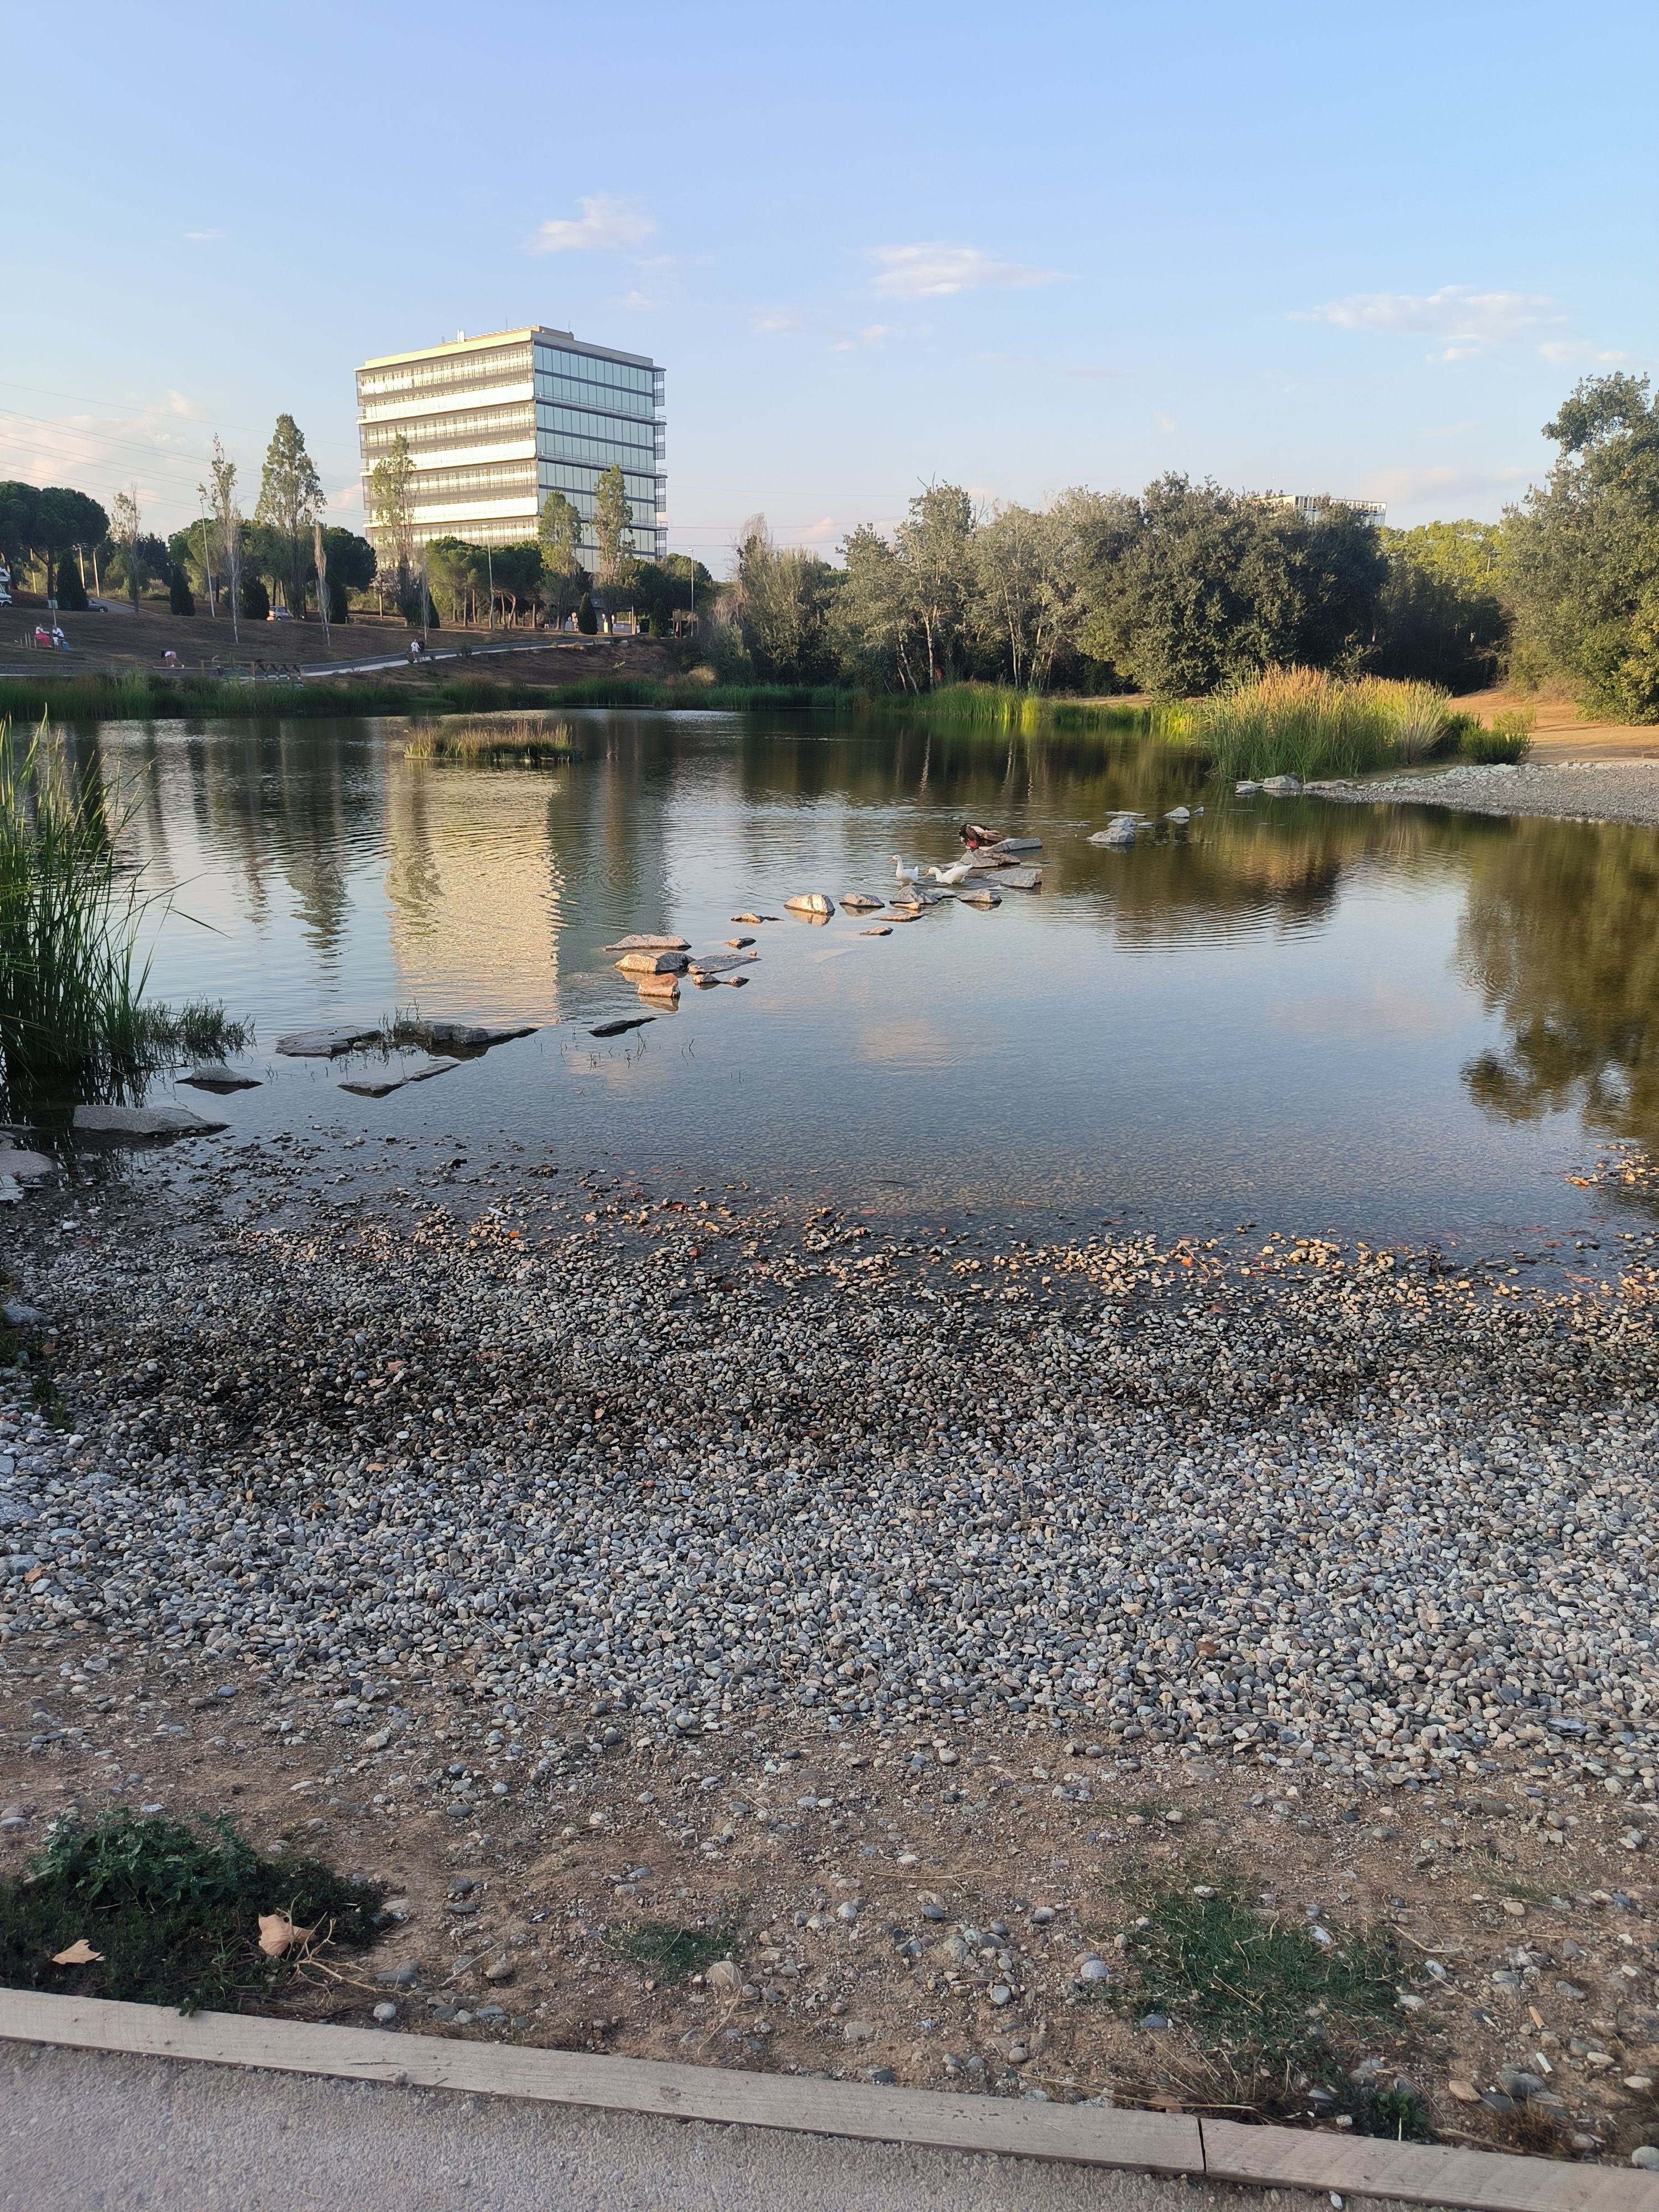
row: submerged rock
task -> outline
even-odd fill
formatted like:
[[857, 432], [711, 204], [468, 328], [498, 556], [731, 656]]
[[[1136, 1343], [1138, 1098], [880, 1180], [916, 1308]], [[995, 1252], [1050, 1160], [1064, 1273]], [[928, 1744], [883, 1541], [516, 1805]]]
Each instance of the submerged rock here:
[[690, 951], [690, 940], [676, 936], [637, 933], [629, 935], [601, 949], [615, 952], [654, 950], [659, 951]]
[[592, 1029], [588, 1034], [595, 1037], [605, 1038], [614, 1036], [647, 1024], [654, 1017], [647, 1015], [619, 1018], [604, 1023]]
[[879, 910], [884, 902], [882, 899], [864, 892], [853, 891], [842, 894], [841, 903], [843, 909], [854, 913], [866, 913]]
[[386, 1096], [410, 1084], [422, 1082], [460, 1066], [460, 1062], [452, 1058], [435, 1058], [384, 1076], [342, 1080], [338, 1087], [355, 1095], [377, 1098]]
[[1261, 787], [1262, 791], [1271, 795], [1292, 795], [1299, 793], [1303, 787], [1300, 780], [1293, 775], [1279, 775], [1264, 778]]
[[752, 951], [735, 951], [726, 952], [696, 957], [688, 963], [690, 974], [695, 978], [707, 977], [714, 978], [730, 971], [754, 963], [759, 956]]
[[72, 1125], [76, 1133], [119, 1141], [138, 1141], [155, 1139], [167, 1139], [218, 1132], [228, 1126], [224, 1121], [202, 1117], [184, 1108], [159, 1106], [142, 1108], [118, 1105], [87, 1104], [76, 1107]]
[[1247, 779], [1238, 781], [1235, 786], [1236, 796], [1243, 797], [1254, 795], [1259, 793], [1262, 787], [1259, 781]]
[[537, 1024], [492, 1028], [447, 1020], [416, 1020], [398, 1024], [397, 1034], [399, 1039], [410, 1038], [431, 1049], [478, 1051], [535, 1033]]
[[244, 1089], [260, 1086], [261, 1079], [240, 1073], [222, 1062], [207, 1062], [197, 1066], [178, 1079], [181, 1083], [221, 1093], [227, 1093]]

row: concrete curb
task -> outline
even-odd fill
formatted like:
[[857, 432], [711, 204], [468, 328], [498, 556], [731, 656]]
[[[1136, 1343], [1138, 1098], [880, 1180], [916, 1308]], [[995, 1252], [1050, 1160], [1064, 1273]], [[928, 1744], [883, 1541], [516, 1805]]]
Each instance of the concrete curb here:
[[189, 2016], [142, 2004], [0, 1990], [0, 2039], [449, 2090], [885, 2142], [1030, 2158], [1240, 2184], [1332, 2191], [1480, 2212], [1659, 2212], [1659, 2178], [1644, 2172], [1204, 2120], [1184, 2115], [1042, 2104], [857, 2085], [211, 2013]]

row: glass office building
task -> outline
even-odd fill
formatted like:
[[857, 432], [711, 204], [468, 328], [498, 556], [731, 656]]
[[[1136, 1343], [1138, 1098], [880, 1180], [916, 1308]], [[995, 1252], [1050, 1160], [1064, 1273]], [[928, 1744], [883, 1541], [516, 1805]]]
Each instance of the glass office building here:
[[634, 550], [646, 558], [666, 554], [664, 371], [642, 356], [579, 341], [568, 332], [530, 326], [371, 360], [356, 371], [360, 443], [369, 536], [376, 540], [368, 475], [403, 433], [414, 467], [413, 532], [417, 544], [446, 535], [492, 546], [532, 540], [548, 491], [563, 492], [583, 518], [583, 564], [592, 565], [592, 525], [597, 479], [609, 465], [621, 467], [633, 515]]

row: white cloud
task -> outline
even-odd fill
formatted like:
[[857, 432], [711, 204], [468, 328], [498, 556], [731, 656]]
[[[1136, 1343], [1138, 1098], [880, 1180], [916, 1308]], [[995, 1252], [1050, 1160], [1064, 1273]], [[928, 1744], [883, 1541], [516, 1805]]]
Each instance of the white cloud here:
[[215, 228], [188, 231], [184, 234], [186, 240], [191, 242], [215, 242], [222, 240], [224, 234], [222, 230]]
[[1356, 495], [1385, 501], [1392, 509], [1433, 505], [1443, 510], [1452, 506], [1489, 501], [1494, 495], [1508, 495], [1529, 481], [1534, 471], [1520, 467], [1481, 471], [1454, 465], [1437, 465], [1415, 468], [1402, 466], [1378, 470], [1363, 477]]
[[1507, 292], [1476, 292], [1462, 286], [1446, 286], [1428, 295], [1393, 293], [1358, 294], [1323, 304], [1294, 316], [1292, 319], [1324, 322], [1346, 330], [1429, 337], [1443, 342], [1442, 361], [1469, 357], [1492, 346], [1511, 343], [1564, 325], [1568, 319], [1558, 302], [1546, 295]]
[[879, 324], [871, 324], [860, 331], [853, 337], [835, 341], [831, 349], [837, 352], [851, 351], [861, 347], [880, 347], [888, 334], [888, 326]]
[[532, 250], [538, 252], [618, 250], [637, 244], [655, 233], [657, 224], [632, 204], [608, 194], [581, 198], [580, 217], [544, 221], [532, 243]]
[[167, 412], [191, 422], [205, 419], [205, 411], [200, 405], [176, 390], [170, 389], [167, 393]]
[[757, 334], [789, 334], [799, 331], [803, 325], [803, 318], [799, 311], [787, 308], [761, 308], [752, 311], [751, 327]]
[[1176, 427], [1175, 418], [1165, 411], [1157, 411], [1152, 418], [1156, 427], [1166, 432], [1172, 431]]
[[1589, 365], [1614, 367], [1628, 363], [1633, 357], [1618, 349], [1598, 349], [1576, 341], [1560, 340], [1544, 343], [1537, 349], [1541, 357], [1553, 364], [1569, 365]]
[[979, 289], [1024, 289], [1061, 281], [1061, 272], [1018, 264], [997, 261], [976, 247], [933, 243], [872, 248], [866, 257], [878, 268], [871, 289], [880, 296], [909, 299], [940, 297]]
[[650, 311], [657, 308], [660, 304], [637, 289], [633, 289], [615, 303], [623, 309], [636, 312]]

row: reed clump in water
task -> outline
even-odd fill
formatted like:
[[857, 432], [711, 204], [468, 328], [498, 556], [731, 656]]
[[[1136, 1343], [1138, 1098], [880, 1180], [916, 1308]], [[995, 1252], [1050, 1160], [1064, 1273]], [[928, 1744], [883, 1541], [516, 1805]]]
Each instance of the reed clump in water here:
[[1344, 679], [1322, 672], [1290, 667], [1228, 686], [1205, 700], [1164, 709], [1156, 721], [1160, 734], [1196, 745], [1220, 774], [1252, 778], [1289, 774], [1303, 779], [1355, 775], [1411, 764], [1446, 749], [1456, 735], [1448, 694], [1427, 684], [1370, 678]]
[[583, 756], [574, 743], [569, 725], [562, 721], [551, 724], [523, 716], [499, 720], [481, 716], [417, 726], [405, 748], [405, 757], [413, 760], [450, 760], [540, 766], [579, 763]]
[[166, 902], [143, 887], [142, 872], [124, 865], [116, 849], [121, 821], [112, 822], [101, 779], [76, 774], [43, 724], [30, 741], [21, 746], [0, 722], [0, 1085], [13, 1107], [45, 1098], [107, 1099], [138, 1088], [146, 1075], [182, 1056], [216, 1057], [243, 1048], [252, 1031], [199, 1000], [178, 1009], [144, 1003], [149, 960], [138, 953], [144, 919]]

